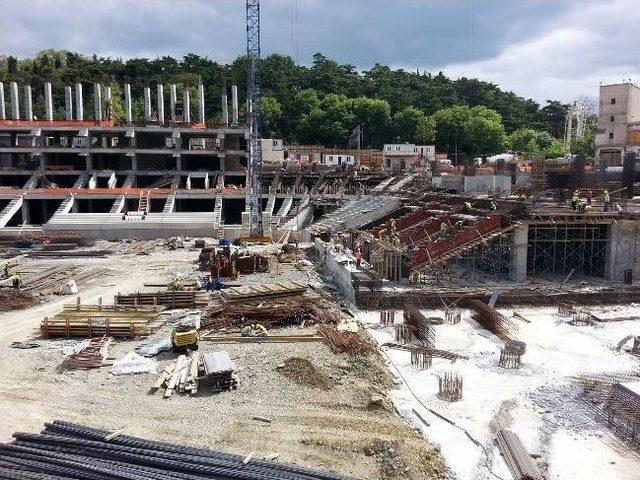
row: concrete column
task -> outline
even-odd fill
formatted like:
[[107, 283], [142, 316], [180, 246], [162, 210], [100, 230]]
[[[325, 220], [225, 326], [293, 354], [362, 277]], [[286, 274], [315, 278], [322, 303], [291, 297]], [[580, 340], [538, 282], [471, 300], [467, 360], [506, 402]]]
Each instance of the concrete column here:
[[170, 84], [170, 114], [171, 122], [174, 123], [176, 122], [176, 114], [177, 92], [177, 88], [175, 84]]
[[[85, 156], [86, 170], [88, 171], [92, 171], [93, 169], [93, 160], [91, 154], [87, 153], [86, 158]], [[88, 188], [95, 188], [95, 183], [94, 186]]]
[[6, 120], [5, 101], [4, 89], [4, 85], [1, 81], [0, 84], [0, 120]]
[[220, 171], [223, 172], [226, 170], [225, 163], [225, 157], [223, 156], [219, 156]]
[[110, 86], [105, 86], [105, 120], [109, 121], [112, 120], [113, 116], [112, 107], [112, 91]]
[[128, 82], [124, 85], [125, 103], [125, 120], [128, 126], [132, 123], [132, 105], [131, 90], [131, 86]]
[[79, 211], [78, 203], [75, 200], [75, 196], [72, 202], [71, 211], [73, 213], [78, 213]]
[[134, 154], [131, 158], [131, 170], [133, 171], [137, 171], [138, 169], [138, 162], [137, 155]]
[[94, 121], [102, 121], [103, 118], [102, 113], [102, 95], [101, 91], [102, 91], [100, 83], [94, 83], [93, 90], [94, 88]]
[[75, 88], [76, 104], [76, 120], [80, 121], [84, 121], [83, 110], [83, 101], [82, 84], [78, 81]]
[[164, 122], [164, 92], [162, 84], [157, 84], [157, 110], [158, 122], [163, 125]]
[[25, 119], [29, 121], [33, 121], [33, 111], [32, 94], [32, 90], [30, 85], [26, 85], [24, 88], [25, 96], [24, 100], [25, 112]]
[[53, 121], [53, 117], [52, 94], [52, 86], [50, 82], [44, 82], [44, 90], [45, 112], [45, 116], [47, 121]]
[[202, 83], [200, 82], [198, 86], [198, 90], [199, 118], [199, 123], [204, 124], [205, 122], [205, 108], [204, 91], [204, 87]]
[[232, 88], [232, 112], [233, 114], [232, 125], [238, 125], [239, 123], [239, 117], [238, 94], [238, 89], [237, 85], [233, 85]]
[[176, 171], [178, 172], [182, 171], [182, 156], [178, 155], [180, 156], [175, 157], [176, 159]]
[[15, 120], [20, 120], [19, 96], [18, 87], [17, 82], [10, 82], [10, 96], [12, 119]]
[[190, 106], [190, 93], [188, 89], [188, 86], [184, 85], [183, 98], [183, 121], [186, 123], [191, 123]]
[[22, 204], [21, 211], [22, 219], [22, 223], [28, 225], [30, 220], [30, 209], [28, 201], [24, 199]]
[[65, 88], [65, 118], [68, 122], [73, 120], [73, 102], [72, 87], [68, 85]]
[[511, 280], [518, 282], [522, 282], [526, 281], [527, 275], [527, 258], [528, 236], [528, 226], [522, 226], [524, 227], [519, 227], [514, 230], [513, 239], [513, 247], [511, 265]]
[[151, 98], [150, 87], [144, 87], [144, 112], [145, 120], [148, 120], [151, 116]]
[[222, 108], [223, 122], [224, 126], [228, 127], [229, 125], [229, 117], [228, 98], [226, 88], [224, 88], [222, 92]]

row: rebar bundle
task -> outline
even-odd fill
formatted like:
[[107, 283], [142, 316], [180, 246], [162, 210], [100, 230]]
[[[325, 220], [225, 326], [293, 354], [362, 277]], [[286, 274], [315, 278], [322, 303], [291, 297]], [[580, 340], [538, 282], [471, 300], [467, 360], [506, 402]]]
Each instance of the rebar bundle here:
[[412, 338], [411, 331], [410, 327], [405, 324], [395, 325], [395, 341], [402, 343], [410, 343]]
[[456, 324], [460, 323], [461, 319], [461, 314], [460, 310], [454, 309], [447, 309], [445, 312], [445, 322], [448, 324]]
[[188, 447], [165, 442], [153, 441], [126, 435], [114, 435], [110, 432], [61, 421], [46, 424], [41, 434], [15, 433], [13, 442], [0, 445], [0, 479], [38, 479], [95, 480], [137, 479], [198, 480], [203, 479], [272, 480], [349, 480], [349, 478], [337, 474], [269, 461], [213, 451], [208, 449]]
[[319, 333], [324, 337], [332, 351], [336, 353], [346, 353], [352, 355], [365, 355], [376, 350], [374, 347], [357, 333], [353, 332], [340, 332], [335, 327], [328, 325], [321, 325], [318, 329]]
[[558, 304], [558, 315], [565, 317], [571, 316], [574, 312], [574, 306], [570, 304], [565, 302], [562, 302]]
[[411, 365], [419, 370], [423, 370], [428, 369], [432, 366], [432, 362], [433, 356], [431, 350], [426, 348], [419, 347], [411, 349]]
[[452, 402], [459, 401], [462, 397], [463, 379], [459, 374], [452, 372], [446, 372], [441, 376], [439, 376], [439, 388], [438, 397], [444, 400]]
[[505, 342], [505, 346], [501, 351], [499, 366], [512, 369], [519, 368], [521, 364], [521, 359], [526, 350], [526, 343], [518, 341], [509, 340]]
[[542, 480], [543, 478], [539, 470], [526, 450], [519, 437], [512, 431], [503, 429], [498, 431], [497, 436], [498, 445], [503, 455], [505, 461], [515, 480]]
[[380, 324], [384, 326], [393, 326], [395, 323], [395, 310], [384, 310], [380, 312]]
[[422, 346], [434, 348], [435, 346], [435, 330], [426, 317], [421, 313], [419, 309], [413, 306], [408, 306], [404, 312], [404, 323], [411, 329], [411, 333], [418, 341]]
[[515, 333], [517, 333], [517, 327], [512, 321], [487, 304], [479, 300], [469, 300], [469, 306], [474, 312], [472, 316], [473, 319], [484, 328], [505, 341], [514, 338]]

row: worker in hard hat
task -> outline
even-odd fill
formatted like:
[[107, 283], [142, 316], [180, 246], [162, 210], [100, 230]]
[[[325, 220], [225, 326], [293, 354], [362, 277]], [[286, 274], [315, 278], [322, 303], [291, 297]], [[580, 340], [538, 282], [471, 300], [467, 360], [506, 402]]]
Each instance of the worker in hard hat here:
[[9, 273], [10, 261], [5, 261], [4, 264], [3, 278], [6, 279], [8, 279], [10, 275]]
[[14, 290], [15, 289], [20, 289], [22, 285], [22, 278], [20, 274], [18, 273], [11, 277]]
[[253, 329], [251, 325], [246, 325], [241, 331], [241, 336], [244, 337], [251, 337], [255, 335]]
[[572, 206], [572, 210], [575, 211], [577, 210], [579, 199], [579, 190], [577, 189], [573, 192], [571, 204]]
[[266, 337], [267, 335], [267, 330], [262, 324], [258, 323], [257, 323], [253, 325], [254, 333], [254, 335], [260, 337]]
[[611, 198], [610, 194], [606, 188], [603, 194], [603, 210], [604, 212], [608, 212], [610, 207]]

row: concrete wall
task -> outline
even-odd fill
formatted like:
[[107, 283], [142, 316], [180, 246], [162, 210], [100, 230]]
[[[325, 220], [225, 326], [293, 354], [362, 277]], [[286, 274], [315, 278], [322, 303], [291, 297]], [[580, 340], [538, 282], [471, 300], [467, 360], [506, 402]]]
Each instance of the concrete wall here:
[[609, 227], [610, 234], [605, 271], [605, 274], [609, 280], [620, 281], [624, 281], [624, 272], [627, 268], [632, 270], [633, 282], [635, 284], [640, 282], [640, 221], [624, 220], [619, 220], [614, 224]]
[[[630, 83], [600, 86], [599, 112], [597, 125], [596, 144], [596, 149], [623, 149], [627, 143], [628, 124], [640, 121], [640, 88]], [[609, 137], [613, 133], [613, 140]], [[611, 102], [615, 98], [615, 103]]]
[[336, 252], [332, 244], [324, 242], [317, 237], [315, 240], [315, 248], [321, 263], [324, 267], [328, 275], [331, 276], [339, 290], [350, 303], [355, 304], [355, 292], [352, 284], [351, 273], [356, 271], [354, 264], [355, 262], [354, 258], [348, 253], [340, 253]]

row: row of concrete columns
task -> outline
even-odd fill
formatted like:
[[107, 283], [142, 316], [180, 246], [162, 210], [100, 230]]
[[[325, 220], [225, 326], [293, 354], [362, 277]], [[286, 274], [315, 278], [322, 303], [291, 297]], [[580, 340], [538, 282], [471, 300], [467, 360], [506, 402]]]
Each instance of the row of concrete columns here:
[[[16, 82], [10, 82], [9, 89], [10, 94], [11, 120], [21, 120], [18, 86]], [[75, 86], [75, 120], [84, 121], [83, 86], [79, 81]], [[97, 82], [94, 86], [94, 118], [99, 121], [103, 120], [103, 104], [102, 97], [103, 89]], [[65, 90], [65, 120], [70, 121], [74, 119], [74, 92], [71, 85], [66, 85]], [[45, 119], [53, 122], [53, 107], [52, 86], [50, 82], [45, 82], [44, 87], [45, 109]], [[27, 85], [24, 89], [24, 120], [33, 120], [33, 106], [31, 85]], [[165, 109], [164, 88], [163, 84], [157, 84], [157, 115], [159, 123], [165, 123]], [[125, 121], [128, 125], [133, 122], [132, 111], [131, 85], [127, 82], [124, 86], [125, 114]], [[170, 122], [176, 122], [177, 88], [176, 84], [169, 84], [170, 106]], [[205, 112], [204, 89], [203, 83], [198, 84], [198, 123], [205, 123]], [[239, 122], [238, 89], [235, 84], [232, 88], [232, 124], [236, 126]], [[190, 93], [186, 87], [183, 93], [183, 121], [191, 124]], [[147, 119], [151, 118], [152, 108], [150, 87], [144, 87], [144, 114]], [[223, 122], [225, 126], [229, 126], [229, 115], [227, 94], [225, 89], [222, 96]], [[0, 81], [0, 120], [6, 120], [4, 85]], [[104, 90], [104, 100], [108, 106], [111, 101], [111, 87], [107, 86]]]

